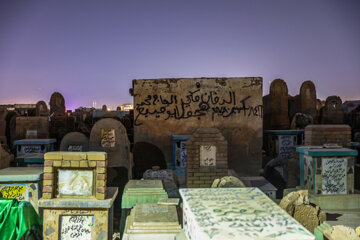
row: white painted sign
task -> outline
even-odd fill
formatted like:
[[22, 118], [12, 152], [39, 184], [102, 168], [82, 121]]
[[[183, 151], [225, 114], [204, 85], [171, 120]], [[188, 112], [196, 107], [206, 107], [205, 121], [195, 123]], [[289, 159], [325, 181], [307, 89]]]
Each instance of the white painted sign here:
[[200, 166], [216, 166], [216, 146], [212, 146], [209, 145], [205, 146], [200, 146]]
[[61, 234], [61, 240], [71, 240], [75, 239], [80, 240], [90, 240], [92, 239], [92, 235], [94, 224], [94, 216], [84, 216], [74, 215], [72, 216], [61, 216], [61, 231], [60, 236]]
[[325, 194], [346, 194], [347, 192], [347, 176], [346, 172], [347, 168], [347, 159], [343, 158], [323, 158], [322, 161], [322, 193]]

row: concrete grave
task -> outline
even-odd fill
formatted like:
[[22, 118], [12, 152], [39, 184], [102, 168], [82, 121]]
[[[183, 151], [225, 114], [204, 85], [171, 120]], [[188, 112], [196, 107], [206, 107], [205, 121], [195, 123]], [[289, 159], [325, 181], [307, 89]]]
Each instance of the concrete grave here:
[[91, 131], [90, 138], [90, 151], [103, 151], [107, 153], [109, 163], [109, 167], [124, 167], [130, 171], [131, 169], [130, 160], [131, 156], [130, 151], [130, 145], [125, 128], [120, 121], [113, 119], [110, 118], [106, 119], [102, 119], [96, 122]]
[[164, 154], [166, 163], [172, 163], [172, 144], [171, 135], [190, 135], [198, 128], [210, 128], [214, 127], [219, 129], [229, 144], [228, 152], [229, 166], [240, 174], [258, 174], [261, 163], [262, 121], [263, 114], [262, 97], [262, 78], [194, 78], [133, 80], [134, 112], [134, 143], [147, 142], [158, 146]]
[[38, 201], [42, 194], [43, 169], [36, 167], [13, 167], [0, 170], [0, 195], [4, 198], [8, 199], [15, 198], [19, 201], [26, 201], [30, 202], [36, 211], [39, 212]]
[[297, 150], [300, 154], [300, 186], [310, 191], [314, 194], [327, 195], [354, 194], [354, 165], [355, 159], [358, 153], [354, 150], [339, 147], [335, 148], [331, 148], [310, 146], [297, 147]]
[[89, 151], [89, 140], [83, 133], [77, 132], [72, 132], [67, 134], [63, 137], [63, 138], [60, 145], [60, 151], [79, 152], [85, 152]]
[[257, 188], [211, 188], [191, 189], [180, 189], [180, 193], [183, 201], [183, 229], [188, 239], [197, 240], [248, 239], [277, 239], [296, 240], [300, 239], [305, 240], [309, 239], [314, 240], [315, 238], [312, 234], [286, 213], [275, 203]]
[[227, 146], [227, 142], [219, 129], [213, 128], [199, 128], [194, 133], [187, 143], [188, 149], [188, 155], [186, 171], [186, 181], [187, 187], [210, 187], [216, 177], [217, 178], [227, 176], [228, 169]]

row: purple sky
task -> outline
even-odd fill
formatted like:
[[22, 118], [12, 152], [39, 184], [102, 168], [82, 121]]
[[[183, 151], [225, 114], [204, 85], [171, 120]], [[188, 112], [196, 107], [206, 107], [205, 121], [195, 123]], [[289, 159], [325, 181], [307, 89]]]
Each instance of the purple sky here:
[[276, 78], [282, 78], [287, 82], [290, 95], [298, 94], [301, 83], [306, 80], [311, 80], [316, 84], [318, 98], [324, 99], [330, 95], [339, 95], [344, 100], [360, 98], [360, 0], [237, 0], [229, 1], [193, 0], [189, 1], [123, 0], [64, 0], [60, 1], [48, 0], [0, 0], [0, 103], [34, 103], [40, 100], [49, 101], [51, 93], [59, 90], [65, 97], [67, 108], [73, 109], [79, 106], [91, 106], [94, 100], [98, 106], [105, 104], [113, 108], [123, 103], [132, 102], [132, 97], [128, 94], [132, 79], [179, 77], [214, 77], [261, 76], [264, 80], [264, 94], [269, 93], [269, 82]]

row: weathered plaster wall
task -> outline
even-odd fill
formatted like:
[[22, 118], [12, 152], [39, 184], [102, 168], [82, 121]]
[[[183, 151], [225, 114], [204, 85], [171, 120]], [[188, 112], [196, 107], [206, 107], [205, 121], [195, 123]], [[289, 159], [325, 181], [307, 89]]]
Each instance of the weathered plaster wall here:
[[257, 175], [261, 164], [262, 132], [262, 78], [202, 78], [180, 79], [159, 79], [133, 80], [134, 110], [134, 142], [149, 142], [159, 147], [163, 152], [168, 163], [172, 162], [172, 146], [171, 135], [179, 134], [190, 135], [198, 128], [219, 128], [229, 144], [228, 149], [229, 168], [233, 168], [243, 175]]

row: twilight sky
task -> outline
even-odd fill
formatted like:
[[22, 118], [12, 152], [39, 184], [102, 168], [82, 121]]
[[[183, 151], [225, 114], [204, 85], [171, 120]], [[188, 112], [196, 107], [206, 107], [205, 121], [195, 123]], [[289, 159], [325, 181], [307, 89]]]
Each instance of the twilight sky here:
[[298, 94], [301, 83], [306, 80], [311, 80], [316, 84], [318, 98], [324, 99], [330, 95], [338, 95], [344, 100], [360, 98], [360, 0], [201, 0], [104, 0], [100, 1], [90, 0], [0, 0], [0, 104], [9, 103], [35, 103], [39, 100], [49, 101], [51, 93], [57, 90], [64, 95], [67, 108], [73, 109], [79, 106], [91, 106], [94, 100], [99, 108], [103, 103], [112, 108], [132, 100], [129, 91], [132, 79], [187, 77], [230, 77], [261, 76], [264, 81], [264, 94], [268, 94], [270, 82], [276, 78], [282, 78], [287, 82], [290, 95]]

